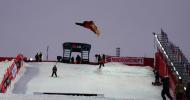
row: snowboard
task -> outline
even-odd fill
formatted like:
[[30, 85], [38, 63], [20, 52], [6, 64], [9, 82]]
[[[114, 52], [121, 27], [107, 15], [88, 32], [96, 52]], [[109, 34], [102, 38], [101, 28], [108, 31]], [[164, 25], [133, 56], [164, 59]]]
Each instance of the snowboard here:
[[160, 83], [156, 82], [158, 83], [155, 82], [152, 82], [152, 85], [157, 86], [163, 85], [161, 84], [163, 83], [158, 82]]

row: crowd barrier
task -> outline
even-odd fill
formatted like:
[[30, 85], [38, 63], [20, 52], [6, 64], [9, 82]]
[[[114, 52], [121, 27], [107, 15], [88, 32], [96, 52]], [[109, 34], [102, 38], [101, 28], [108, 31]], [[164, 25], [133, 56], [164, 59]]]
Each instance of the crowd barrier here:
[[0, 62], [5, 61], [11, 61], [11, 60], [16, 58], [13, 57], [0, 57]]
[[[169, 82], [170, 86], [170, 88], [172, 91], [174, 95], [175, 98], [175, 91], [177, 80], [177, 78], [175, 74], [173, 73], [172, 72], [169, 68], [171, 67], [167, 64], [167, 63], [166, 59], [163, 57], [162, 53], [160, 53], [159, 51], [155, 54], [156, 58], [155, 69], [160, 73], [158, 74], [162, 77], [167, 76], [169, 76], [170, 80]], [[185, 97], [186, 96], [183, 96], [183, 100], [186, 100]]]
[[176, 83], [177, 79], [176, 81], [176, 75], [175, 77], [174, 73], [170, 72], [172, 71], [170, 70], [168, 65], [166, 61], [160, 52], [157, 52], [156, 55], [156, 61], [155, 68], [159, 73], [159, 74], [161, 77], [168, 76], [170, 77], [170, 88], [172, 89], [173, 93], [175, 93], [175, 89]]
[[0, 84], [0, 93], [5, 93], [7, 89], [10, 85], [12, 80], [14, 80], [20, 69], [23, 65], [24, 57], [22, 54], [18, 54], [16, 58], [12, 59], [14, 60], [12, 64], [8, 67], [5, 73], [1, 83]]
[[154, 65], [154, 58], [139, 57], [122, 57], [110, 56], [106, 56], [106, 62], [121, 62], [128, 65], [133, 66], [149, 66], [153, 67]]

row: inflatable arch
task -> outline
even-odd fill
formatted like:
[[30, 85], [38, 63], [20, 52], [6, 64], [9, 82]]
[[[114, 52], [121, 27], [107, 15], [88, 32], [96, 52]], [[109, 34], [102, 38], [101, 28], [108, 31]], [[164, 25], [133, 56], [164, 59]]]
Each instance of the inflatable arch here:
[[71, 59], [71, 56], [72, 52], [80, 52], [81, 54], [81, 63], [89, 63], [89, 55], [91, 47], [91, 45], [89, 44], [84, 43], [80, 43], [66, 42], [67, 43], [63, 43], [63, 56], [62, 61], [66, 63], [70, 63]]

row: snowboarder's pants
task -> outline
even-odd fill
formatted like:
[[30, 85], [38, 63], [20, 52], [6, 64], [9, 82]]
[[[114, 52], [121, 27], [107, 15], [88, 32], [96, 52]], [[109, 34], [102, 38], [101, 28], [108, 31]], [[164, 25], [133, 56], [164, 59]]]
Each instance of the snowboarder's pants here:
[[161, 95], [163, 99], [164, 100], [166, 100], [165, 93], [169, 99], [172, 100], [174, 99], [172, 98], [170, 93], [169, 90], [165, 90], [163, 89], [161, 93]]
[[155, 83], [159, 83], [159, 78], [155, 77]]
[[54, 73], [57, 78], [57, 73], [55, 72], [52, 73], [52, 78], [54, 75]]
[[183, 93], [177, 93], [176, 96], [176, 100], [182, 100], [183, 96]]
[[99, 65], [99, 70], [101, 68], [102, 64], [100, 62]]

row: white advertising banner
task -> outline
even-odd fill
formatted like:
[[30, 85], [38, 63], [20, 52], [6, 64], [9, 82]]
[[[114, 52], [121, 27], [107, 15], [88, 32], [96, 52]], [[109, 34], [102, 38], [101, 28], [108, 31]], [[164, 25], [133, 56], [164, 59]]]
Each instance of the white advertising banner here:
[[144, 58], [140, 57], [111, 57], [111, 62], [122, 62], [126, 64], [144, 64]]

